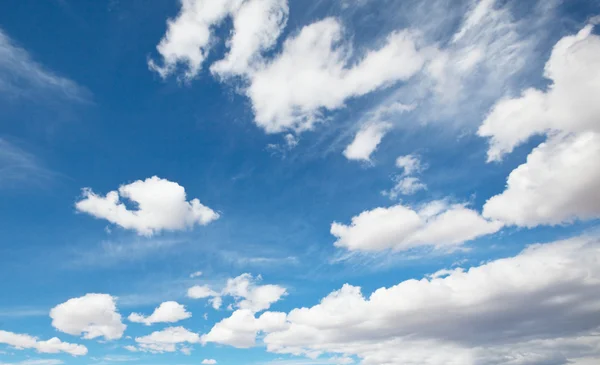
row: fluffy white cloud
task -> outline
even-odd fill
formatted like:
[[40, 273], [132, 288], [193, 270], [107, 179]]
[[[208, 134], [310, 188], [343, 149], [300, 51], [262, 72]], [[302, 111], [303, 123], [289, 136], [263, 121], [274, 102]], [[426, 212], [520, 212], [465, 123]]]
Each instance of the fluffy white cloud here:
[[[178, 350], [178, 345], [187, 343], [188, 344], [200, 343], [200, 336], [182, 327], [169, 327], [162, 330], [153, 332], [146, 336], [136, 338], [135, 340], [138, 344], [140, 350], [153, 353], [174, 352]], [[180, 346], [179, 350], [183, 350], [186, 346]]]
[[242, 75], [257, 67], [256, 64], [262, 61], [260, 54], [274, 45], [283, 29], [286, 23], [289, 10], [287, 0], [248, 0], [242, 4], [233, 15], [233, 29], [231, 37], [227, 42], [230, 50], [225, 58], [212, 64], [210, 71], [223, 77], [233, 75]]
[[[596, 335], [600, 329], [600, 318], [596, 315], [600, 307], [600, 239], [583, 236], [553, 243], [532, 245], [514, 257], [496, 260], [465, 270], [459, 268], [418, 280], [407, 280], [391, 287], [378, 289], [365, 298], [360, 288], [348, 284], [330, 294], [313, 307], [293, 309], [281, 320], [281, 313], [276, 313], [275, 327], [258, 329], [267, 333], [263, 340], [270, 352], [312, 355], [335, 353], [360, 356], [363, 364], [490, 365], [536, 365], [578, 363], [580, 359], [600, 358], [600, 348]], [[237, 328], [249, 333], [261, 327], [261, 319], [267, 312], [257, 319], [248, 311], [214, 326], [215, 333], [225, 327], [234, 332]], [[235, 345], [247, 346], [254, 342], [249, 336]]]
[[201, 364], [206, 365], [213, 365], [217, 364], [217, 361], [214, 359], [204, 359], [201, 363]]
[[[144, 180], [139, 180], [129, 184], [120, 186], [118, 191], [111, 191], [105, 196], [96, 195], [90, 188], [83, 189], [83, 199], [76, 203], [76, 210], [90, 214], [97, 218], [105, 219], [126, 229], [136, 230], [139, 234], [149, 236], [162, 230], [180, 230], [192, 227], [196, 224], [205, 225], [219, 218], [219, 214], [208, 207], [201, 204], [197, 198], [187, 202], [185, 189], [176, 183], [155, 176]], [[128, 199], [137, 204], [138, 210], [129, 210], [124, 203], [120, 202], [120, 197]]]
[[51, 309], [50, 316], [52, 319], [52, 325], [58, 330], [65, 333], [73, 335], [79, 335], [83, 334], [83, 338], [90, 339], [102, 337], [107, 340], [112, 340], [121, 338], [127, 326], [121, 322], [121, 316], [117, 311], [115, 298], [107, 294], [97, 294], [93, 293], [77, 298], [73, 298]]
[[544, 70], [544, 76], [553, 83], [544, 91], [532, 88], [525, 90], [519, 98], [501, 100], [493, 108], [479, 129], [478, 135], [490, 138], [490, 147], [488, 153], [488, 160], [493, 161], [500, 160], [505, 153], [510, 153], [514, 147], [526, 141], [533, 135], [557, 132], [567, 132], [600, 131], [600, 105], [594, 95], [600, 94], [600, 75], [597, 71], [600, 66], [600, 37], [592, 33], [593, 25], [588, 25], [575, 35], [564, 37], [555, 45]]
[[221, 294], [231, 296], [237, 301], [236, 306], [241, 309], [245, 309], [249, 310], [253, 313], [268, 309], [274, 303], [278, 301], [287, 294], [286, 289], [280, 286], [271, 284], [263, 285], [258, 284], [262, 279], [259, 275], [256, 279], [250, 274], [246, 273], [234, 278], [228, 279], [227, 283]]
[[201, 340], [203, 344], [211, 342], [228, 345], [240, 348], [248, 348], [254, 346], [257, 334], [262, 331], [266, 332], [281, 329], [285, 326], [286, 313], [276, 312], [265, 312], [260, 317], [256, 318], [253, 311], [246, 309], [240, 309], [233, 312], [231, 316], [215, 324], [209, 333], [202, 335]]
[[434, 201], [420, 207], [416, 210], [400, 204], [386, 208], [380, 207], [369, 211], [365, 211], [357, 216], [353, 217], [350, 225], [334, 222], [331, 226], [331, 233], [338, 238], [334, 246], [346, 248], [350, 250], [371, 251], [379, 251], [389, 249], [400, 251], [423, 246], [431, 246], [438, 249], [448, 249], [483, 235], [494, 233], [502, 227], [502, 223], [495, 221], [486, 220], [475, 211], [458, 204], [450, 205], [442, 201]]
[[353, 141], [347, 146], [343, 153], [345, 157], [351, 160], [355, 160], [370, 161], [371, 154], [374, 152], [384, 136], [392, 126], [390, 123], [385, 123], [381, 122], [379, 123], [373, 123], [362, 127], [356, 134]]
[[600, 93], [600, 76], [597, 71], [600, 67], [600, 37], [591, 33], [592, 25], [588, 25], [576, 35], [564, 37], [555, 45], [545, 68], [545, 76], [553, 82], [547, 91], [528, 89], [519, 98], [503, 100], [497, 103], [479, 129], [479, 135], [491, 138], [488, 153], [488, 161], [498, 160], [535, 134], [548, 134], [547, 141], [534, 149], [525, 162], [510, 173], [504, 192], [489, 199], [483, 210], [484, 216], [501, 220], [509, 224], [530, 227], [543, 224], [552, 225], [571, 222], [578, 219], [592, 219], [600, 217], [600, 166], [597, 162], [600, 158], [600, 107], [594, 96]]
[[281, 53], [249, 75], [250, 85], [245, 92], [251, 100], [255, 114], [255, 122], [269, 133], [275, 133], [287, 130], [295, 130], [300, 131], [312, 128], [323, 110], [333, 110], [341, 107], [348, 98], [360, 96], [399, 81], [408, 79], [421, 69], [426, 59], [425, 55], [417, 49], [413, 34], [407, 31], [396, 32], [389, 35], [382, 47], [366, 53], [359, 62], [349, 66], [350, 46], [344, 42], [342, 27], [336, 19], [328, 18], [303, 27], [297, 35], [286, 39]]
[[63, 342], [56, 337], [50, 339], [45, 341], [41, 341], [37, 338], [26, 334], [18, 334], [11, 332], [0, 330], [0, 343], [8, 345], [19, 350], [26, 349], [34, 349], [40, 353], [56, 353], [63, 352], [75, 356], [79, 356], [86, 355], [88, 351], [86, 347], [82, 345]]
[[483, 216], [519, 226], [531, 227], [542, 224], [558, 224], [571, 222], [577, 219], [592, 219], [600, 217], [600, 165], [600, 134], [591, 132], [574, 135], [552, 137], [534, 149], [528, 157], [526, 162], [511, 172], [507, 180], [507, 186], [504, 192], [489, 199], [483, 207]]
[[128, 318], [130, 322], [142, 323], [146, 325], [151, 325], [151, 324], [164, 322], [171, 323], [177, 322], [184, 319], [190, 318], [192, 314], [188, 312], [184, 306], [174, 301], [168, 301], [160, 304], [149, 317], [138, 313], [131, 313]]
[[187, 296], [190, 298], [197, 299], [201, 299], [218, 296], [219, 294], [211, 289], [209, 286], [205, 285], [195, 285], [197, 286], [190, 287], [187, 292]]
[[278, 301], [287, 294], [286, 288], [273, 284], [261, 285], [259, 283], [262, 279], [260, 275], [255, 278], [250, 273], [244, 273], [237, 277], [228, 279], [224, 288], [219, 292], [214, 291], [206, 285], [197, 285], [188, 289], [187, 296], [195, 299], [210, 298], [214, 309], [219, 309], [222, 303], [222, 296], [228, 296], [233, 297], [235, 301], [234, 307], [242, 309], [247, 309], [253, 313], [268, 309], [274, 303]]
[[167, 22], [167, 32], [157, 47], [162, 59], [162, 66], [150, 59], [149, 67], [160, 74], [164, 78], [176, 71], [178, 65], [182, 65], [186, 68], [185, 77], [190, 80], [199, 73], [211, 47], [214, 43], [215, 38], [212, 32], [212, 28], [218, 25], [228, 17], [232, 17], [233, 27], [231, 37], [227, 43], [229, 51], [225, 58], [213, 64], [211, 68], [211, 72], [224, 76], [243, 74], [252, 65], [256, 62], [261, 52], [273, 46], [285, 24], [287, 20], [288, 9], [287, 0], [181, 0], [182, 7], [177, 17]]

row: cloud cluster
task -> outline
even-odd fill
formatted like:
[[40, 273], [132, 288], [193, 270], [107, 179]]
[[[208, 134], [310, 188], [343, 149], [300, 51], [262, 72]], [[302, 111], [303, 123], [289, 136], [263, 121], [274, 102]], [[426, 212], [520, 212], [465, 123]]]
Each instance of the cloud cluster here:
[[425, 364], [429, 365], [456, 364], [466, 365], [563, 364], [600, 356], [596, 335], [600, 329], [600, 319], [596, 314], [600, 306], [600, 240], [596, 237], [583, 236], [553, 243], [532, 245], [514, 257], [496, 260], [467, 270], [461, 269], [447, 270], [419, 280], [407, 280], [388, 288], [377, 289], [366, 298], [360, 288], [347, 284], [325, 297], [315, 306], [295, 309], [286, 314], [273, 312], [269, 327], [264, 325], [266, 312], [257, 319], [248, 312], [237, 312], [212, 328], [216, 333], [224, 327], [237, 334], [244, 332], [247, 336], [241, 341], [221, 342], [243, 347], [253, 344], [251, 334], [260, 331], [265, 333], [264, 342], [270, 352], [317, 356], [322, 353], [334, 353], [359, 356], [364, 364]]
[[337, 19], [327, 18], [303, 27], [298, 34], [291, 36], [284, 41], [280, 52], [269, 59], [261, 54], [274, 46], [287, 21], [288, 7], [286, 0], [220, 0], [216, 1], [196, 0], [185, 0], [176, 18], [168, 21], [167, 32], [157, 47], [162, 59], [162, 66], [151, 60], [149, 66], [163, 77], [176, 72], [178, 63], [185, 66], [184, 78], [191, 79], [198, 74], [215, 37], [211, 29], [229, 16], [233, 21], [233, 29], [227, 43], [229, 50], [224, 59], [214, 62], [210, 68], [212, 73], [224, 78], [236, 75], [242, 76], [249, 86], [243, 91], [251, 100], [257, 125], [269, 133], [276, 133], [288, 130], [301, 131], [312, 128], [315, 122], [320, 121], [322, 111], [338, 109], [350, 98], [363, 95], [411, 77], [421, 69], [426, 59], [426, 54], [417, 49], [415, 35], [408, 31], [394, 32], [378, 47], [357, 58], [344, 36], [342, 25]]
[[137, 313], [131, 313], [128, 318], [129, 321], [137, 323], [142, 323], [148, 326], [157, 323], [172, 323], [189, 318], [193, 315], [188, 312], [184, 306], [174, 301], [168, 301], [162, 303], [155, 309], [151, 315], [147, 316]]
[[247, 310], [253, 313], [268, 309], [274, 303], [278, 301], [287, 294], [286, 288], [276, 285], [269, 284], [261, 285], [258, 283], [263, 279], [259, 276], [255, 278], [250, 273], [244, 273], [237, 277], [228, 279], [226, 285], [220, 292], [216, 292], [206, 285], [197, 285], [188, 289], [187, 296], [196, 299], [210, 298], [211, 303], [215, 309], [219, 309], [222, 304], [222, 297], [227, 296], [232, 297], [235, 302], [231, 307]]
[[552, 83], [545, 91], [532, 88], [523, 91], [520, 97], [501, 100], [493, 108], [479, 129], [478, 134], [489, 139], [488, 161], [497, 161], [534, 135], [547, 135], [547, 140], [532, 151], [524, 164], [512, 171], [508, 178], [505, 191], [491, 198], [484, 206], [483, 213], [487, 218], [500, 219], [509, 224], [530, 227], [543, 224], [552, 225], [571, 222], [577, 219], [591, 219], [600, 217], [600, 193], [597, 188], [600, 184], [600, 166], [596, 161], [600, 160], [600, 107], [595, 97], [600, 93], [600, 76], [597, 71], [600, 66], [600, 37], [592, 33], [593, 25], [588, 25], [575, 35], [564, 37], [555, 45], [543, 73]]
[[[112, 191], [103, 196], [96, 195], [90, 188], [83, 189], [83, 199], [77, 202], [75, 206], [77, 210], [101, 219], [105, 219], [126, 229], [133, 229], [141, 235], [150, 236], [163, 230], [181, 230], [192, 227], [197, 224], [205, 225], [219, 218], [219, 214], [201, 203], [198, 199], [186, 200], [186, 193], [184, 187], [174, 182], [154, 176], [145, 180], [138, 180], [130, 184], [120, 186], [118, 191]], [[119, 198], [126, 198], [137, 205], [137, 210], [130, 210]]]
[[82, 345], [63, 342], [56, 337], [50, 339], [45, 341], [41, 341], [37, 338], [26, 334], [19, 334], [2, 330], [0, 330], [0, 343], [7, 345], [20, 350], [25, 349], [34, 349], [40, 353], [57, 353], [62, 352], [67, 353], [73, 356], [79, 356], [86, 355], [88, 351], [86, 347]]
[[365, 211], [354, 217], [349, 225], [336, 222], [332, 223], [330, 231], [337, 239], [335, 246], [357, 251], [380, 251], [389, 249], [401, 251], [419, 247], [433, 247], [437, 249], [451, 249], [465, 242], [481, 236], [497, 232], [504, 225], [500, 222], [487, 220], [478, 213], [459, 204], [449, 204], [443, 201], [434, 201], [421, 206], [416, 209], [399, 204], [389, 207], [381, 207]]
[[121, 316], [118, 312], [116, 306], [116, 299], [110, 295], [91, 293], [77, 298], [73, 298], [52, 308], [50, 312], [53, 327], [62, 332], [73, 335], [82, 335], [86, 339], [91, 339], [102, 337], [106, 340], [113, 340], [121, 338], [127, 326], [121, 322]]

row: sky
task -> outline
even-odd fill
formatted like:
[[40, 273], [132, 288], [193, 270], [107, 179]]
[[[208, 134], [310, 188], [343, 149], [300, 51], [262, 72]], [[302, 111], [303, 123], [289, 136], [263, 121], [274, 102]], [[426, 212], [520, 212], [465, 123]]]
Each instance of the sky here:
[[123, 1], [23, 0], [0, 3], [0, 365], [77, 365], [81, 364], [204, 365], [592, 365], [600, 363], [600, 2], [596, 0], [208, 0]]

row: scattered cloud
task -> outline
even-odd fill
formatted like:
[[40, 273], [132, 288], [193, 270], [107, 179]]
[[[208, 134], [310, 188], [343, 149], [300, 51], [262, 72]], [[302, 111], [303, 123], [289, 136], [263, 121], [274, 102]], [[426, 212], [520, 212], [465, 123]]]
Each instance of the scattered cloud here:
[[226, 285], [220, 292], [216, 292], [206, 285], [197, 285], [188, 289], [187, 296], [196, 299], [210, 298], [213, 308], [219, 309], [222, 304], [222, 297], [227, 296], [232, 297], [235, 301], [232, 307], [249, 310], [253, 313], [268, 309], [274, 303], [280, 300], [283, 296], [287, 295], [286, 289], [278, 285], [266, 284], [268, 285], [260, 285], [259, 283], [262, 279], [260, 275], [255, 278], [250, 273], [244, 273], [237, 277], [228, 279]]
[[82, 335], [86, 339], [91, 339], [102, 337], [107, 340], [113, 340], [121, 338], [127, 326], [121, 322], [121, 316], [117, 311], [115, 298], [107, 294], [98, 294], [92, 293], [77, 298], [73, 298], [51, 309], [50, 316], [52, 319], [52, 326], [62, 332], [73, 335]]
[[204, 359], [201, 363], [201, 364], [206, 365], [213, 365], [217, 364], [217, 361], [214, 359]]
[[397, 251], [403, 251], [418, 247], [430, 247], [447, 250], [458, 246], [465, 242], [481, 236], [497, 232], [502, 226], [501, 222], [487, 220], [473, 210], [467, 208], [461, 204], [449, 204], [444, 201], [433, 201], [415, 209], [399, 204], [387, 208], [381, 207], [368, 211], [363, 212], [357, 216], [353, 217], [350, 225], [334, 222], [331, 226], [331, 234], [337, 237], [335, 246], [345, 248], [352, 251], [380, 251], [389, 249]]
[[195, 272], [190, 274], [189, 277], [192, 278], [196, 278], [202, 276], [202, 271], [197, 271]]
[[266, 332], [281, 329], [285, 324], [286, 313], [274, 312], [266, 312], [256, 319], [253, 311], [246, 309], [239, 309], [233, 312], [231, 316], [222, 320], [213, 326], [209, 333], [202, 335], [201, 340], [204, 345], [209, 342], [228, 345], [240, 348], [249, 348], [255, 345], [256, 341], [256, 337], [259, 332]]
[[60, 365], [64, 363], [62, 360], [54, 359], [29, 359], [27, 360], [20, 361], [18, 362], [14, 362], [10, 363], [0, 362], [0, 365]]
[[0, 330], [0, 343], [8, 345], [18, 350], [29, 349], [34, 349], [40, 353], [57, 353], [62, 352], [67, 353], [73, 356], [81, 356], [87, 354], [88, 350], [85, 346], [63, 342], [56, 337], [50, 339], [45, 341], [42, 341], [35, 337], [25, 334], [19, 334], [2, 330]]
[[200, 342], [200, 336], [182, 327], [169, 327], [160, 331], [156, 331], [146, 336], [140, 337], [136, 337], [135, 340], [137, 342], [139, 350], [153, 353], [176, 352], [179, 344], [179, 351], [186, 351], [186, 347], [182, 344], [194, 344]]
[[393, 177], [396, 184], [388, 191], [383, 191], [382, 194], [393, 200], [397, 199], [401, 195], [411, 195], [421, 190], [425, 190], [427, 187], [418, 177], [412, 176], [419, 173], [427, 167], [422, 164], [419, 156], [412, 154], [408, 155], [400, 156], [396, 159], [396, 167], [403, 169], [402, 173]]
[[[141, 235], [150, 236], [163, 230], [181, 230], [192, 227], [196, 224], [205, 225], [219, 218], [219, 214], [206, 206], [202, 205], [198, 199], [186, 200], [185, 188], [178, 184], [155, 176], [144, 180], [138, 180], [130, 184], [120, 186], [118, 191], [111, 191], [105, 196], [96, 195], [90, 188], [83, 188], [83, 199], [76, 203], [77, 210], [101, 219], [105, 219], [126, 229], [133, 229]], [[119, 201], [120, 197], [128, 199], [137, 204], [138, 210], [129, 210], [125, 204]]]
[[346, 158], [350, 160], [357, 160], [371, 162], [371, 154], [374, 152], [384, 136], [392, 126], [390, 123], [374, 123], [362, 127], [356, 134], [353, 141], [347, 146], [343, 153]]
[[174, 301], [168, 301], [160, 304], [149, 317], [138, 313], [131, 313], [127, 320], [136, 323], [142, 323], [148, 326], [157, 323], [174, 323], [191, 317], [193, 315], [188, 312], [184, 306]]

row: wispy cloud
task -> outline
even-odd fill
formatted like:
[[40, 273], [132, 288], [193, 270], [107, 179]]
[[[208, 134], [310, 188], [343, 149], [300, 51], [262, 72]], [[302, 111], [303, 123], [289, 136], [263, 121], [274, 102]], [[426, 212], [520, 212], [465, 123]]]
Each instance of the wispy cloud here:
[[58, 75], [44, 67], [44, 66], [33, 60], [28, 51], [20, 47], [0, 28], [0, 93], [4, 94], [12, 99], [25, 98], [31, 99], [48, 98], [60, 98], [78, 102], [89, 102], [91, 99], [91, 94], [88, 90], [69, 79]]
[[3, 138], [0, 138], [0, 188], [10, 186], [16, 184], [28, 183], [37, 184], [51, 179], [55, 174], [51, 171], [43, 167], [34, 155], [28, 152]]
[[0, 318], [5, 317], [15, 318], [20, 317], [30, 317], [47, 316], [50, 310], [46, 309], [23, 307], [15, 307], [13, 308], [0, 308]]

